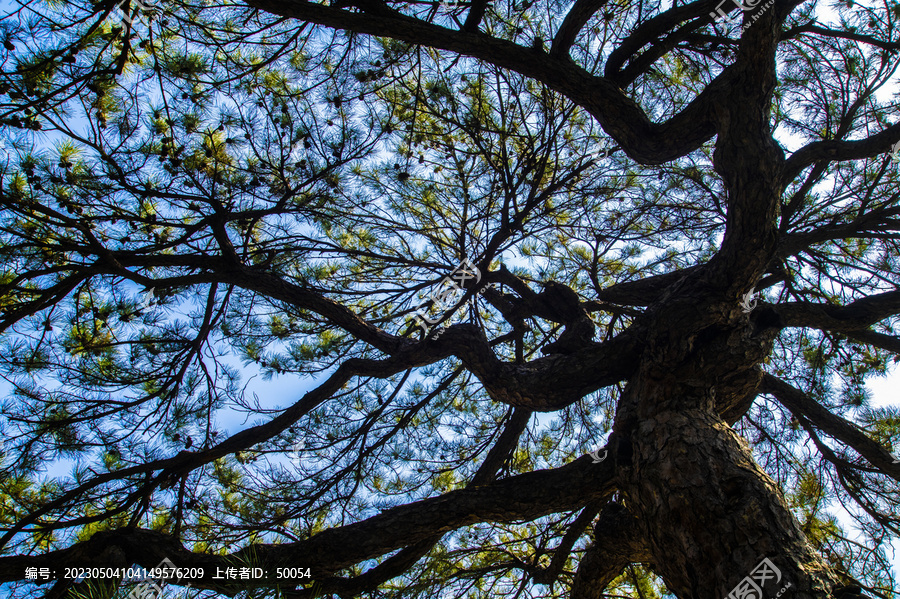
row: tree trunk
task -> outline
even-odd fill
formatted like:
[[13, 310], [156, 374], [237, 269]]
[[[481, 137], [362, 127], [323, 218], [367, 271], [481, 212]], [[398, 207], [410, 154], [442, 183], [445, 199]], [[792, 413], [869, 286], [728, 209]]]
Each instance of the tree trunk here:
[[[616, 443], [615, 452], [625, 504], [641, 524], [656, 571], [679, 598], [724, 599], [734, 590], [754, 590], [754, 582], [763, 592], [749, 595], [738, 591], [733, 597], [741, 599], [772, 599], [785, 588], [780, 597], [826, 597], [837, 580], [807, 541], [777, 485], [755, 462], [746, 442], [720, 417], [716, 406], [728, 405], [746, 392], [741, 383], [756, 384], [755, 354], [769, 350], [769, 340], [753, 337], [753, 325], [728, 332], [703, 333], [670, 344], [663, 362], [646, 357], [661, 354], [647, 349], [642, 365], [625, 390], [614, 430]], [[766, 576], [766, 564], [777, 569]], [[771, 561], [759, 568], [764, 557]]]
[[657, 572], [679, 598], [723, 599], [767, 557], [781, 573], [762, 586], [766, 597], [772, 598], [790, 582], [790, 587], [781, 597], [823, 597], [835, 582], [804, 536], [775, 483], [754, 461], [746, 444], [724, 421], [706, 409], [678, 413], [667, 410], [641, 423], [633, 440], [633, 467], [624, 469], [623, 491], [630, 508], [642, 524]]

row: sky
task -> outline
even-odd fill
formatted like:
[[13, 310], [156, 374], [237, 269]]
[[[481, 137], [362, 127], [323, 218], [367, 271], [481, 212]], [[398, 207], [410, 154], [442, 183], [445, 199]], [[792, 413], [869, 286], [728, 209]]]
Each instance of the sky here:
[[[315, 382], [311, 380], [300, 380], [294, 375], [274, 375], [271, 380], [265, 381], [260, 377], [253, 378], [247, 381], [249, 393], [258, 395], [263, 406], [269, 407], [290, 405], [300, 399], [304, 393], [314, 386]], [[900, 389], [900, 373], [895, 369], [888, 377], [869, 380], [868, 386], [872, 393], [871, 406], [878, 407], [900, 404], [898, 389]], [[247, 425], [246, 415], [235, 411], [223, 411], [217, 414], [218, 427], [231, 435]], [[48, 468], [47, 476], [68, 475], [71, 470], [72, 460], [61, 460]], [[891, 544], [893, 555], [892, 561], [895, 573], [900, 573], [900, 540], [894, 540]], [[839, 514], [838, 519], [848, 529], [852, 528], [852, 522], [848, 516]], [[892, 87], [888, 86], [878, 95], [897, 93], [896, 78]], [[5, 396], [9, 386], [0, 380], [0, 395]], [[8, 4], [5, 0], [0, 2], [0, 10]], [[0, 147], [0, 154], [7, 152], [6, 148]], [[245, 373], [251, 372], [244, 368]]]
[[[900, 406], [900, 368], [894, 367], [888, 376], [871, 379], [867, 382], [867, 386], [871, 393], [871, 407], [879, 408], [889, 406]], [[895, 582], [900, 580], [900, 539], [894, 538], [890, 544], [891, 549], [887, 553], [891, 558]], [[848, 516], [838, 516], [839, 520], [846, 527], [852, 527], [852, 522]], [[895, 456], [900, 456], [900, 449], [894, 451]]]

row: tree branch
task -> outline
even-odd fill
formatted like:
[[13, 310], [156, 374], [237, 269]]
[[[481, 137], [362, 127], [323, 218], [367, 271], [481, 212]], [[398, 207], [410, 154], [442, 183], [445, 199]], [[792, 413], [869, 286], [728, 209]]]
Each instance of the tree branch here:
[[0, 583], [23, 579], [26, 565], [30, 567], [127, 567], [134, 563], [150, 568], [155, 567], [164, 558], [169, 558], [180, 568], [204, 568], [204, 578], [189, 581], [195, 587], [230, 593], [239, 589], [238, 583], [212, 579], [218, 568], [252, 563], [267, 570], [268, 578], [259, 580], [259, 586], [284, 585], [286, 581], [275, 577], [276, 567], [302, 566], [311, 569], [313, 579], [320, 579], [352, 565], [404, 547], [417, 544], [454, 529], [481, 522], [509, 522], [534, 519], [553, 513], [571, 511], [609, 496], [614, 491], [615, 467], [611, 460], [596, 465], [588, 455], [556, 469], [536, 471], [484, 485], [449, 492], [443, 495], [392, 508], [366, 520], [324, 531], [300, 542], [275, 545], [264, 544], [254, 545], [228, 555], [200, 554], [189, 551], [171, 536], [163, 533], [130, 527], [96, 533], [90, 539], [64, 549], [33, 556], [15, 556], [0, 558]]
[[865, 159], [889, 152], [894, 144], [900, 141], [900, 122], [888, 127], [876, 134], [860, 140], [848, 141], [829, 140], [810, 143], [796, 151], [786, 160], [781, 176], [781, 185], [783, 189], [800, 174], [802, 170], [820, 160], [826, 160], [830, 162]]
[[601, 599], [604, 595], [603, 591], [623, 570], [628, 564], [636, 562], [648, 563], [651, 557], [637, 519], [621, 504], [611, 503], [605, 506], [595, 527], [594, 541], [588, 548], [579, 564], [573, 584], [570, 599]]
[[604, 75], [619, 85], [625, 85], [632, 81], [635, 75], [625, 75], [622, 70], [626, 63], [642, 48], [646, 45], [655, 42], [666, 32], [672, 29], [679, 23], [706, 16], [702, 21], [712, 21], [708, 15], [715, 7], [716, 1], [703, 0], [674, 7], [656, 16], [645, 21], [636, 27], [609, 56], [604, 69]]
[[566, 15], [552, 42], [550, 52], [551, 57], [559, 58], [567, 55], [577, 36], [580, 31], [597, 11], [607, 4], [609, 0], [577, 0]]
[[[438, 534], [423, 541], [407, 547], [361, 575], [351, 578], [328, 578], [321, 582], [320, 593], [336, 593], [343, 597], [354, 597], [402, 574], [428, 553], [443, 535]], [[532, 413], [525, 409], [516, 407], [498, 439], [467, 486], [468, 488], [492, 482], [496, 479], [499, 471], [506, 459], [515, 449], [522, 433], [525, 429]], [[298, 599], [313, 599], [312, 590], [298, 593]]]
[[482, 20], [487, 8], [491, 0], [471, 0], [471, 4], [465, 21], [462, 28], [463, 31], [476, 31]]
[[890, 51], [895, 51], [900, 50], [900, 42], [892, 42], [881, 40], [872, 36], [846, 31], [836, 30], [815, 25], [811, 23], [794, 27], [784, 32], [781, 37], [782, 40], [791, 39], [803, 33], [814, 33], [822, 36], [857, 41], [875, 46], [882, 49]]
[[575, 353], [550, 355], [522, 364], [512, 364], [499, 360], [491, 349], [481, 329], [474, 325], [458, 324], [450, 327], [437, 341], [424, 343], [435, 346], [435, 352], [444, 353], [448, 350], [459, 357], [466, 368], [479, 379], [492, 399], [514, 406], [536, 411], [554, 411], [573, 403], [588, 393], [623, 380], [635, 370], [640, 349], [640, 329], [633, 326], [607, 342], [593, 343]]
[[546, 585], [552, 585], [556, 581], [563, 569], [575, 544], [584, 533], [585, 529], [599, 512], [601, 504], [594, 502], [585, 507], [568, 528], [553, 554], [550, 565], [545, 569], [539, 570], [532, 575], [535, 583]]
[[900, 463], [894, 463], [894, 457], [879, 444], [870, 438], [856, 425], [834, 414], [801, 391], [784, 381], [770, 374], [765, 374], [760, 391], [772, 395], [798, 418], [802, 416], [817, 428], [850, 447], [876, 467], [896, 480], [900, 482]]
[[305, 1], [267, 0], [249, 0], [249, 5], [274, 14], [303, 20], [333, 28], [365, 34], [390, 37], [408, 42], [451, 51], [474, 57], [538, 80], [587, 109], [630, 157], [643, 164], [660, 164], [684, 155], [710, 139], [715, 132], [711, 107], [718, 97], [727, 92], [737, 69], [727, 69], [682, 111], [660, 124], [651, 122], [644, 111], [610, 79], [594, 76], [570, 60], [557, 59], [546, 53], [473, 31], [455, 31], [392, 11], [389, 16], [359, 13]]
[[619, 283], [602, 290], [597, 295], [597, 300], [632, 306], [649, 306], [657, 300], [667, 288], [700, 269], [703, 265], [696, 265], [684, 269], [652, 276], [637, 280]]
[[[370, 360], [350, 359], [343, 364], [321, 385], [305, 394], [300, 400], [267, 423], [242, 430], [215, 446], [201, 451], [193, 452], [183, 451], [172, 457], [97, 475], [24, 517], [13, 525], [0, 539], [0, 547], [5, 546], [17, 533], [43, 516], [62, 507], [100, 485], [134, 476], [160, 471], [152, 483], [152, 487], [163, 486], [193, 470], [216, 459], [250, 447], [273, 437], [286, 429], [304, 415], [319, 405], [338, 390], [355, 375], [365, 373], [373, 374], [378, 370], [378, 362]], [[385, 372], [394, 373], [389, 367]]]
[[864, 331], [870, 326], [884, 319], [900, 313], [900, 291], [892, 291], [861, 298], [845, 306], [806, 302], [796, 302], [772, 305], [779, 315], [785, 327], [809, 327], [843, 333], [847, 333]]
[[869, 330], [861, 331], [849, 331], [842, 333], [850, 339], [871, 346], [887, 350], [896, 354], [900, 354], [900, 337], [893, 335], [889, 335]]

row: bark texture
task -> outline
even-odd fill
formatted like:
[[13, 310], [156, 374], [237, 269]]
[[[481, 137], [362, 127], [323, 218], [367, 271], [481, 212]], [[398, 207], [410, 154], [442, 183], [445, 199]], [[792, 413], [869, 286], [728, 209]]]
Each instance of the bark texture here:
[[[523, 582], [550, 585], [571, 579], [571, 599], [602, 599], [606, 588], [633, 563], [646, 564], [679, 599], [724, 599], [766, 559], [780, 574], [763, 589], [768, 597], [794, 598], [859, 597], [862, 592], [817, 554], [772, 478], [754, 460], [749, 446], [733, 429], [761, 394], [770, 394], [790, 413], [849, 491], [879, 523], [892, 522], [857, 493], [862, 475], [900, 482], [900, 462], [870, 432], [828, 409], [803, 389], [766, 371], [778, 335], [805, 327], [828, 339], [849, 339], [871, 348], [870, 364], [887, 352], [900, 353], [900, 338], [890, 332], [890, 320], [900, 314], [900, 292], [889, 275], [869, 288], [878, 291], [837, 306], [820, 286], [798, 292], [800, 276], [787, 265], [803, 254], [802, 270], [815, 270], [818, 245], [842, 242], [898, 241], [900, 198], [868, 198], [844, 213], [825, 214], [844, 199], [830, 199], [806, 213], [832, 161], [872, 159], [900, 141], [900, 123], [863, 137], [850, 124], [869, 99], [858, 100], [835, 128], [788, 156], [771, 131], [785, 107], [777, 105], [779, 43], [809, 34], [897, 51], [900, 44], [865, 34], [804, 25], [786, 28], [800, 2], [781, 0], [741, 13], [746, 29], [726, 35], [712, 22], [719, 0], [678, 3], [649, 17], [643, 7], [620, 23], [633, 26], [599, 64], [583, 65], [572, 58], [590, 26], [613, 22], [626, 5], [605, 0], [578, 0], [555, 20], [548, 53], [539, 36], [522, 43], [497, 36], [490, 0], [474, 0], [443, 20], [421, 16], [416, 3], [346, 0], [326, 4], [301, 0], [247, 0], [248, 9], [355, 35], [375, 36], [470, 57], [528, 78], [580, 106], [617, 144], [616, 151], [642, 167], [664, 165], [701, 186], [696, 213], [722, 219], [709, 259], [659, 275], [655, 266], [642, 278], [607, 284], [591, 271], [594, 289], [580, 294], [561, 282], [532, 280], [495, 265], [519, 234], [552, 212], [553, 197], [587, 172], [584, 164], [539, 190], [543, 172], [504, 173], [506, 183], [534, 178], [528, 197], [504, 197], [494, 236], [479, 246], [478, 268], [485, 278], [465, 291], [467, 299], [479, 293], [494, 311], [490, 327], [479, 327], [480, 315], [419, 341], [383, 330], [378, 312], [348, 308], [365, 292], [330, 288], [269, 268], [277, 249], [255, 248], [267, 261], [250, 261], [250, 240], [263, 246], [261, 233], [237, 248], [232, 229], [279, 213], [291, 197], [263, 209], [230, 212], [213, 193], [209, 211], [173, 222], [185, 237], [137, 251], [90, 231], [95, 224], [129, 219], [133, 230], [163, 223], [167, 215], [98, 215], [89, 226], [42, 208], [50, 228], [82, 231], [85, 241], [61, 244], [52, 265], [4, 278], [0, 291], [17, 290], [0, 320], [0, 333], [54, 305], [94, 278], [129, 281], [150, 288], [210, 286], [205, 317], [185, 363], [197, 356], [228, 306], [215, 303], [220, 289], [240, 290], [291, 310], [314, 329], [350, 339], [348, 355], [320, 385], [265, 422], [174, 455], [87, 476], [5, 527], [0, 546], [65, 517], [111, 492], [109, 518], [134, 513], [132, 523], [142, 519], [152, 499], [219, 459], [273, 441], [358, 380], [388, 378], [452, 358], [460, 366], [422, 405], [443, 392], [462, 371], [508, 411], [486, 445], [474, 453], [485, 458], [468, 485], [284, 543], [249, 545], [225, 555], [192, 551], [174, 534], [127, 526], [105, 530], [58, 552], [0, 557], [0, 582], [17, 581], [29, 567], [154, 567], [166, 557], [182, 568], [204, 567], [207, 575], [191, 585], [233, 596], [243, 585], [212, 578], [219, 568], [253, 563], [269, 570], [262, 587], [288, 584], [273, 575], [276, 567], [308, 566], [324, 592], [347, 598], [371, 593], [428, 557], [448, 533], [480, 523], [516, 523], [564, 513], [565, 528], [547, 564], [515, 558], [485, 567], [522, 572]], [[584, 455], [558, 467], [501, 479], [502, 470], [515, 456], [533, 413], [561, 411], [614, 384], [620, 386], [612, 433], [601, 464]], [[664, 77], [672, 65], [660, 63], [677, 50], [715, 57], [717, 69], [698, 90], [638, 102], [643, 77]], [[384, 405], [381, 395], [359, 432], [360, 464], [367, 458]], [[741, 299], [777, 283], [789, 300], [742, 310]], [[396, 248], [377, 258], [397, 268], [433, 266]], [[707, 150], [711, 153], [713, 184], [683, 166]], [[554, 329], [526, 355], [522, 340], [534, 332], [530, 322]], [[34, 215], [0, 192], [1, 205], [25, 221]], [[290, 598], [312, 599], [316, 591], [293, 579]], [[848, 242], [829, 265], [844, 268], [856, 249]], [[21, 245], [39, 255], [50, 242], [27, 239]], [[95, 524], [104, 518], [92, 513], [65, 525]], [[380, 564], [349, 576], [345, 570], [379, 558]], [[514, 359], [503, 359], [496, 346], [512, 341]], [[605, 335], [591, 314], [611, 314]], [[47, 596], [63, 597], [72, 585], [60, 582]], [[659, 249], [666, 239], [648, 234], [640, 238]], [[860, 272], [878, 279], [878, 268], [861, 262]], [[595, 266], [604, 236], [595, 230]], [[417, 415], [412, 410], [397, 421], [402, 429]], [[818, 437], [823, 434], [842, 444], [837, 451]], [[574, 572], [566, 570], [573, 554], [582, 555]], [[331, 240], [321, 255], [341, 255]], [[465, 205], [465, 215], [494, 209]], [[51, 285], [44, 282], [50, 272], [63, 274]], [[353, 261], [370, 251], [353, 247]], [[121, 53], [118, 75], [130, 55]], [[509, 10], [529, 10], [530, 0]], [[500, 327], [510, 331], [488, 339]]]

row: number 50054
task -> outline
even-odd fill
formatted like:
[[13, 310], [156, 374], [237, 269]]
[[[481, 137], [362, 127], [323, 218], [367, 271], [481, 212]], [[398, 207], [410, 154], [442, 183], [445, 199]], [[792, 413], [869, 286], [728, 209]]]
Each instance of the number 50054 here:
[[276, 574], [278, 578], [287, 578], [291, 579], [304, 578], [311, 578], [310, 568], [282, 568], [280, 567], [276, 569]]

